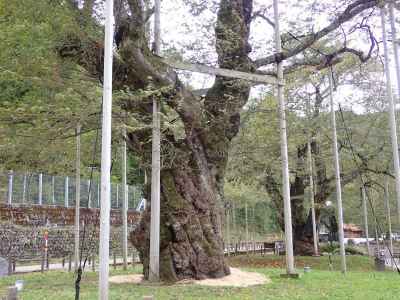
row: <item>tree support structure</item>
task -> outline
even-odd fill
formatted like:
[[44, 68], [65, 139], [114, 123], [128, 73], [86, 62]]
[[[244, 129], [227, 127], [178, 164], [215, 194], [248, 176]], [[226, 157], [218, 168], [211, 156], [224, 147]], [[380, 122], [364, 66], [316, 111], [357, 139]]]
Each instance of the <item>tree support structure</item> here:
[[338, 231], [340, 248], [341, 264], [341, 270], [344, 275], [347, 270], [346, 261], [344, 240], [343, 217], [342, 197], [341, 184], [340, 168], [337, 136], [336, 123], [336, 118], [334, 106], [333, 89], [333, 71], [330, 67], [329, 76], [329, 89], [330, 97], [331, 115], [332, 129], [333, 143], [334, 165], [335, 169], [336, 189], [337, 204], [338, 226]]
[[400, 223], [400, 162], [398, 148], [398, 142], [397, 131], [396, 118], [394, 98], [393, 93], [392, 86], [392, 82], [390, 70], [390, 66], [389, 51], [387, 43], [386, 22], [386, 16], [385, 7], [381, 7], [380, 10], [381, 17], [382, 37], [384, 48], [385, 69], [386, 81], [388, 106], [389, 122], [392, 146], [393, 164], [395, 176], [396, 197], [397, 201], [397, 212]]

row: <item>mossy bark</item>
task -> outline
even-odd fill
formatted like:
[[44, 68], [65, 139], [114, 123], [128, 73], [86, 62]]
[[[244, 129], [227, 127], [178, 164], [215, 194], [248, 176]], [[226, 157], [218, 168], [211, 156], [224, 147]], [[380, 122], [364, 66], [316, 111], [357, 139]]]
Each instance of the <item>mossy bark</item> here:
[[[161, 216], [160, 249], [160, 276], [163, 281], [175, 281], [188, 278], [197, 279], [222, 277], [230, 273], [224, 258], [224, 252], [221, 231], [221, 209], [224, 200], [223, 193], [224, 175], [228, 157], [228, 152], [232, 138], [237, 134], [240, 124], [240, 111], [248, 100], [251, 83], [239, 80], [217, 77], [214, 84], [207, 93], [202, 103], [190, 96], [179, 83], [175, 82], [173, 94], [166, 97], [166, 103], [177, 112], [183, 124], [185, 136], [179, 139], [166, 129], [163, 137], [164, 141], [168, 141], [169, 149], [174, 155], [163, 160], [168, 160], [168, 166], [164, 165], [161, 172]], [[252, 10], [252, 0], [221, 0], [216, 27], [216, 47], [219, 67], [250, 72], [253, 66], [248, 56], [251, 50], [248, 43]], [[144, 267], [144, 275], [148, 277], [149, 233], [151, 207], [145, 212], [137, 230], [131, 233], [131, 241], [138, 248]], [[163, 83], [164, 78], [174, 78], [170, 76], [159, 76], [158, 83]], [[133, 136], [130, 141], [136, 141]]]
[[[223, 245], [220, 229], [220, 210], [216, 201], [216, 185], [212, 186], [204, 183], [207, 178], [202, 177], [201, 172], [184, 164], [175, 169], [162, 172], [160, 239], [160, 276], [163, 281], [173, 282], [179, 280], [189, 278], [199, 279], [210, 278], [220, 278], [230, 273], [224, 258]], [[138, 248], [144, 267], [144, 276], [148, 277], [148, 268], [150, 208], [144, 212], [139, 226], [136, 231], [132, 232], [130, 238], [134, 245]]]
[[[137, 156], [150, 175], [149, 167], [151, 159], [151, 122], [153, 97], [159, 98], [162, 104], [162, 113], [167, 116], [162, 124], [161, 215], [160, 250], [160, 280], [173, 281], [185, 278], [216, 278], [229, 274], [229, 268], [224, 260], [223, 243], [221, 236], [220, 208], [223, 203], [223, 193], [224, 175], [231, 141], [238, 131], [240, 124], [240, 111], [248, 100], [251, 83], [240, 80], [216, 77], [214, 85], [210, 88], [204, 99], [198, 99], [180, 81], [175, 71], [164, 64], [160, 58], [151, 52], [146, 35], [146, 21], [149, 16], [141, 0], [117, 1], [123, 9], [115, 14], [115, 41], [117, 54], [114, 60], [113, 89], [123, 91], [115, 102], [129, 116], [134, 116], [133, 124], [141, 125], [128, 127], [127, 142], [130, 150]], [[248, 56], [251, 50], [249, 43], [250, 27], [253, 0], [221, 0], [217, 18], [215, 33], [219, 67], [248, 72], [254, 71], [254, 65]], [[67, 42], [57, 49], [61, 57], [68, 59], [72, 58], [94, 76], [102, 78], [102, 43], [81, 34], [72, 33]], [[150, 207], [144, 212], [138, 228], [130, 234], [130, 239], [139, 251], [144, 267], [144, 275], [148, 276], [149, 252]], [[147, 200], [150, 193], [146, 191]]]

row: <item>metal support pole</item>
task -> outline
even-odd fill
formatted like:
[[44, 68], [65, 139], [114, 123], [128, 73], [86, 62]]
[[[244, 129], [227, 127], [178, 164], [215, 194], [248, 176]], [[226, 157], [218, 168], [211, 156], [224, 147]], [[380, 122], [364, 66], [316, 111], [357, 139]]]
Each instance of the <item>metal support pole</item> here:
[[330, 68], [329, 75], [330, 102], [331, 109], [332, 127], [333, 143], [334, 161], [336, 184], [337, 207], [338, 219], [338, 228], [340, 248], [341, 262], [341, 270], [344, 275], [347, 270], [346, 264], [345, 249], [344, 241], [343, 218], [342, 196], [341, 185], [340, 170], [339, 157], [337, 136], [336, 123], [336, 119], [334, 106], [333, 91], [333, 72]]
[[43, 174], [40, 173], [39, 175], [38, 192], [38, 204], [41, 205], [43, 204]]
[[374, 227], [375, 235], [375, 239], [377, 247], [377, 253], [379, 254], [381, 252], [380, 249], [381, 251], [380, 246], [379, 237], [377, 229], [377, 225], [375, 222], [375, 229]]
[[8, 205], [12, 205], [12, 201], [13, 187], [13, 171], [11, 170], [9, 171], [8, 180], [8, 199], [7, 201]]
[[230, 238], [230, 209], [228, 206], [226, 217], [227, 237], [226, 236], [227, 253], [229, 257], [230, 255], [230, 241], [231, 243]]
[[112, 108], [112, 75], [113, 53], [113, 38], [114, 34], [113, 17], [113, 11], [114, 5], [113, 0], [106, 0], [105, 13], [106, 18], [105, 29], [104, 73], [103, 93], [102, 140], [101, 165], [101, 199], [100, 222], [100, 234], [99, 257], [99, 300], [108, 300], [109, 288], [109, 249], [110, 227], [110, 197], [111, 157], [111, 130]]
[[55, 205], [55, 178], [56, 177], [52, 176], [52, 204]]
[[[286, 268], [287, 274], [295, 274], [294, 262], [293, 245], [292, 220], [291, 210], [290, 193], [289, 171], [288, 158], [287, 139], [286, 116], [286, 105], [284, 97], [284, 87], [280, 83], [277, 88], [277, 94], [279, 102], [280, 120], [281, 149], [282, 171], [282, 185], [284, 205], [285, 240], [286, 254]], [[278, 0], [274, 0], [275, 38], [276, 52], [281, 53], [282, 49], [281, 42], [279, 18]], [[283, 66], [282, 62], [277, 62], [277, 72], [278, 82], [282, 83], [284, 78], [283, 75]]]
[[371, 252], [369, 240], [369, 236], [368, 217], [368, 213], [366, 199], [366, 193], [365, 186], [362, 186], [361, 188], [362, 200], [363, 214], [364, 220], [364, 224], [366, 239], [367, 249], [368, 255], [371, 255]]
[[67, 209], [69, 206], [69, 179], [68, 175], [65, 179], [64, 194], [64, 204]]
[[255, 217], [255, 204], [253, 204], [252, 209], [252, 246], [255, 254], [255, 242], [256, 236], [255, 223], [256, 225], [255, 220], [256, 222]]
[[116, 184], [116, 209], [120, 208], [119, 207], [119, 184]]
[[387, 96], [389, 104], [388, 110], [391, 136], [392, 150], [393, 160], [395, 175], [397, 207], [397, 213], [400, 222], [400, 166], [398, 148], [397, 131], [395, 109], [394, 99], [392, 90], [392, 86], [390, 68], [389, 52], [387, 43], [386, 24], [385, 18], [386, 16], [383, 6], [380, 11], [381, 15], [382, 37], [384, 47], [385, 67], [386, 80], [387, 90]]
[[[385, 200], [387, 216], [388, 227], [389, 239], [389, 244], [391, 256], [393, 256], [393, 249], [392, 232], [391, 217], [390, 202], [389, 187], [389, 183], [388, 178], [385, 178]], [[391, 262], [393, 266], [393, 261], [391, 261]]]
[[246, 243], [245, 245], [246, 249], [246, 253], [248, 250], [249, 235], [248, 216], [248, 209], [247, 202], [245, 202], [245, 222], [246, 238]]
[[129, 209], [129, 194], [130, 196], [129, 191], [130, 186], [128, 185], [126, 185], [126, 210], [128, 213]]
[[23, 177], [23, 190], [22, 199], [22, 203], [25, 203], [26, 202], [26, 198], [27, 184], [27, 177], [26, 172]]
[[92, 182], [89, 178], [89, 180], [87, 180], [87, 184], [88, 196], [88, 208], [91, 208], [92, 204], [91, 206], [91, 188]]
[[128, 197], [127, 174], [127, 156], [126, 133], [126, 128], [123, 124], [122, 135], [122, 145], [121, 149], [122, 159], [122, 198], [122, 222], [123, 226], [122, 231], [122, 245], [123, 265], [123, 269], [127, 271], [128, 261], [128, 243], [127, 239], [128, 233], [127, 215], [128, 205]]
[[[150, 236], [150, 251], [149, 274], [149, 281], [154, 282], [159, 281], [159, 270], [160, 224], [160, 145], [160, 112], [159, 101], [153, 97], [153, 119], [152, 142], [152, 170], [151, 193], [151, 213]], [[159, 55], [160, 53], [160, 0], [155, 0], [155, 8], [154, 15], [155, 13], [154, 30], [154, 37], [155, 53]]]
[[100, 182], [97, 182], [97, 207], [100, 208], [100, 194], [101, 194], [100, 190], [100, 186], [101, 186]]
[[74, 268], [77, 272], [79, 265], [79, 256], [80, 250], [79, 252], [80, 240], [80, 139], [81, 127], [79, 122], [76, 129], [76, 164], [75, 195], [75, 208], [74, 231]]
[[[237, 228], [236, 225], [236, 216], [235, 207], [236, 207], [234, 202], [232, 202], [232, 223], [233, 237], [238, 236]], [[235, 238], [233, 238], [233, 242], [236, 242]]]
[[309, 181], [310, 193], [311, 211], [312, 223], [313, 237], [314, 255], [317, 256], [319, 255], [318, 248], [318, 238], [316, 226], [315, 202], [314, 197], [314, 190], [313, 169], [313, 164], [311, 147], [311, 143], [310, 138], [309, 138], [307, 146], [307, 150], [309, 170]]
[[308, 123], [309, 129], [307, 147], [307, 152], [309, 172], [309, 182], [310, 192], [311, 212], [312, 222], [313, 238], [314, 254], [315, 256], [319, 255], [318, 250], [318, 243], [319, 241], [317, 233], [316, 224], [315, 203], [314, 196], [314, 191], [313, 168], [313, 164], [311, 144], [311, 117], [310, 102], [308, 99], [307, 106], [307, 112], [308, 116], [309, 124]]
[[[389, 4], [389, 13], [392, 36], [393, 54], [394, 55], [395, 67], [396, 73], [398, 93], [397, 95], [398, 97], [398, 101], [400, 101], [400, 69], [399, 52], [397, 40], [397, 30], [395, 24], [394, 4], [391, 2]], [[399, 220], [400, 222], [400, 197], [398, 194], [397, 199], [397, 211]]]
[[397, 80], [398, 96], [398, 100], [400, 100], [400, 64], [398, 44], [397, 35], [397, 30], [395, 24], [394, 4], [391, 1], [389, 4], [389, 14], [391, 27], [392, 37], [392, 41], [394, 57], [396, 73]]

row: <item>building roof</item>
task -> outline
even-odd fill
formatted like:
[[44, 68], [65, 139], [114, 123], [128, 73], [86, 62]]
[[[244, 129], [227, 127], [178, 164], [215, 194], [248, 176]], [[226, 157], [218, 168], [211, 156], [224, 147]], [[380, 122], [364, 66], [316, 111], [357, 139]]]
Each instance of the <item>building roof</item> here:
[[350, 224], [352, 223], [348, 224], [343, 224], [343, 227], [344, 231], [357, 232], [362, 232], [363, 230], [358, 226], [354, 224]]

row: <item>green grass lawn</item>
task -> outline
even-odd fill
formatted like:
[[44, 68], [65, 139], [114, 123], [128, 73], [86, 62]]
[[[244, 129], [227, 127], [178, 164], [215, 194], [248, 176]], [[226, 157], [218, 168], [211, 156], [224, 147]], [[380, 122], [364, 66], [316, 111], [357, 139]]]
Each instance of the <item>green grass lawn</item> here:
[[[209, 287], [203, 287], [196, 285], [183, 284], [171, 286], [166, 285], [160, 286], [124, 284], [111, 284], [110, 289], [110, 299], [141, 299], [145, 295], [154, 295], [156, 299], [305, 299], [309, 300], [316, 299], [360, 299], [364, 300], [371, 299], [400, 299], [400, 276], [394, 272], [384, 272], [380, 273], [372, 271], [373, 261], [365, 257], [347, 257], [350, 271], [344, 276], [338, 271], [328, 271], [328, 261], [326, 257], [317, 258], [309, 257], [298, 257], [297, 260], [300, 273], [303, 269], [299, 266], [303, 264], [312, 266], [312, 272], [303, 275], [300, 279], [283, 279], [278, 276], [284, 271], [278, 267], [282, 258], [270, 256], [264, 257], [259, 256], [251, 257], [243, 257], [231, 258], [231, 264], [248, 270], [265, 274], [271, 279], [271, 283], [249, 288]], [[52, 271], [42, 274], [38, 273], [12, 276], [8, 278], [0, 279], [0, 290], [14, 283], [16, 279], [23, 279], [25, 284], [24, 292], [20, 295], [22, 300], [63, 299], [74, 299], [74, 277], [71, 273], [56, 271]], [[85, 273], [82, 285], [81, 299], [98, 299], [97, 292], [97, 273]], [[338, 268], [339, 258], [334, 257], [334, 269]], [[124, 273], [124, 271], [111, 271], [112, 275]], [[140, 272], [140, 266], [130, 272]]]

